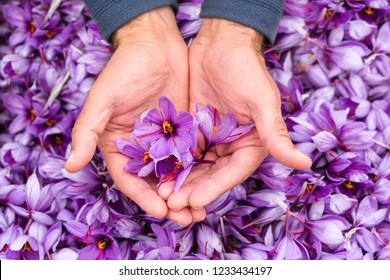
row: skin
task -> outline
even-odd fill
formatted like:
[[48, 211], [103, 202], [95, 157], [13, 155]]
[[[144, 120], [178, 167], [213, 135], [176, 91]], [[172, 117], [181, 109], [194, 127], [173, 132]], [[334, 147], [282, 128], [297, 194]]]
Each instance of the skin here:
[[[269, 153], [285, 165], [299, 169], [309, 168], [311, 163], [310, 159], [296, 150], [289, 137], [280, 111], [281, 103], [278, 89], [266, 69], [264, 60], [260, 53], [263, 38], [259, 33], [250, 28], [222, 19], [204, 19], [201, 29], [189, 50], [181, 37], [172, 11], [168, 6], [143, 14], [119, 29], [113, 36], [115, 51], [112, 57], [94, 84], [73, 129], [72, 140], [72, 152], [65, 166], [67, 172], [78, 172], [92, 159], [96, 146], [101, 150], [109, 172], [118, 188], [145, 211], [158, 218], [166, 217], [181, 225], [203, 220], [206, 215], [204, 207], [222, 194], [248, 178]], [[165, 183], [163, 187], [157, 188], [156, 181], [151, 178], [139, 178], [135, 175], [125, 172], [121, 167], [126, 165], [128, 159], [118, 151], [114, 144], [116, 138], [128, 138], [134, 126], [134, 121], [144, 111], [158, 106], [158, 99], [162, 96], [167, 96], [174, 104], [178, 111], [194, 111], [194, 101], [203, 106], [209, 104], [217, 108], [222, 117], [229, 112], [233, 113], [239, 124], [256, 124], [256, 128], [239, 140], [232, 143], [222, 145], [210, 151], [206, 159], [215, 160], [215, 165], [200, 165], [192, 170], [179, 192], [173, 193], [174, 182]]]
[[172, 100], [178, 111], [188, 110], [188, 49], [178, 30], [173, 12], [170, 8], [166, 7], [151, 11], [138, 17], [118, 30], [113, 37], [115, 51], [109, 61], [89, 92], [83, 108], [75, 124], [72, 135], [72, 152], [65, 166], [67, 172], [76, 172], [82, 169], [92, 158], [97, 145], [106, 161], [108, 170], [118, 188], [144, 210], [157, 218], [167, 217], [181, 225], [188, 225], [200, 210], [192, 210], [185, 208], [178, 211], [169, 210], [166, 202], [157, 193], [157, 181], [150, 178], [139, 178], [135, 175], [128, 173], [122, 168], [126, 165], [128, 158], [119, 152], [114, 143], [115, 138], [130, 139], [129, 135], [133, 131], [134, 122], [142, 112], [158, 106], [158, 101], [161, 96], [166, 96]]
[[[215, 165], [201, 167], [197, 172], [197, 178], [192, 178], [183, 185], [179, 192], [170, 194], [168, 201], [168, 206], [175, 211], [189, 206], [195, 209], [200, 209], [210, 203], [221, 195], [246, 179], [253, 173], [269, 153], [284, 165], [298, 169], [305, 169], [311, 167], [311, 160], [296, 149], [290, 139], [282, 116], [280, 95], [277, 87], [266, 68], [264, 59], [261, 54], [263, 38], [259, 33], [250, 28], [223, 19], [207, 18], [203, 21], [201, 29], [190, 48], [189, 60], [190, 76], [190, 104], [197, 102], [202, 106], [209, 104], [218, 109], [219, 114], [224, 117], [229, 111], [233, 113], [240, 125], [255, 123], [256, 127], [248, 134], [233, 143], [218, 146], [210, 157], [217, 161]], [[194, 111], [193, 107], [189, 108]]]

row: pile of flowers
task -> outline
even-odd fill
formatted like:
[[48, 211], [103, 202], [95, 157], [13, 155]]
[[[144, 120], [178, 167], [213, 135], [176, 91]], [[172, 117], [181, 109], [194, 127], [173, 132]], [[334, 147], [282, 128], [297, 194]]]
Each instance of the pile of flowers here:
[[[63, 168], [70, 151], [71, 129], [85, 99], [86, 94], [112, 53], [110, 46], [102, 39], [83, 2], [78, 0], [8, 0], [1, 3], [0, 30], [0, 259], [390, 259], [390, 41], [389, 1], [287, 0], [275, 44], [264, 51], [269, 69], [281, 92], [283, 114], [292, 139], [298, 147], [313, 159], [312, 169], [302, 171], [287, 168], [269, 156], [249, 179], [223, 195], [206, 207], [208, 215], [204, 221], [182, 227], [168, 220], [153, 218], [118, 191], [108, 173], [100, 153], [96, 153], [90, 164], [78, 173], [69, 174]], [[202, 1], [181, 1], [177, 19], [184, 38], [190, 44], [200, 25], [199, 12]]]

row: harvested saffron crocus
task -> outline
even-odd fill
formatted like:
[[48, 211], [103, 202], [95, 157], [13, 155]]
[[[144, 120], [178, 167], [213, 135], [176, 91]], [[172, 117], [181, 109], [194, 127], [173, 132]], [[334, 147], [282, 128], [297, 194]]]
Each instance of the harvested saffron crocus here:
[[[123, 139], [116, 139], [115, 143], [120, 152], [130, 158], [128, 164], [124, 167], [127, 172], [136, 173], [140, 177], [144, 177], [149, 175], [154, 171], [156, 177], [159, 178], [159, 186], [164, 183], [172, 180], [176, 180], [174, 191], [178, 191], [192, 168], [199, 164], [213, 164], [213, 161], [209, 161], [204, 159], [208, 151], [216, 145], [231, 142], [241, 137], [251, 130], [254, 125], [250, 125], [237, 127], [237, 123], [232, 113], [227, 114], [222, 121], [216, 109], [209, 105], [201, 109], [197, 104], [196, 117], [187, 112], [181, 112], [177, 113], [175, 108], [171, 101], [165, 97], [161, 97], [159, 101], [159, 109], [155, 108], [147, 111], [141, 114], [140, 119], [136, 121], [135, 128], [131, 135], [134, 141]], [[206, 145], [202, 152], [197, 152], [197, 127], [204, 138]]]
[[196, 132], [195, 123], [193, 117], [187, 112], [180, 112], [178, 115], [174, 106], [168, 98], [162, 97], [159, 101], [159, 109], [155, 108], [145, 112], [141, 116], [141, 120], [137, 124], [131, 136], [136, 139], [151, 143], [150, 154], [154, 160], [159, 160], [164, 159], [171, 155], [176, 150], [180, 153], [186, 152], [192, 144], [193, 139], [192, 135]]

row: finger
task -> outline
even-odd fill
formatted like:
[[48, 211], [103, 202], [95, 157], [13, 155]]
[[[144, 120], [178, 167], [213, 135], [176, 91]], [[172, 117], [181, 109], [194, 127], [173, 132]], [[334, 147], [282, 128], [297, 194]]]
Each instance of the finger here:
[[197, 209], [189, 208], [190, 211], [192, 216], [192, 221], [195, 222], [199, 222], [203, 221], [206, 217], [206, 212], [205, 208]]
[[185, 208], [179, 211], [175, 211], [169, 210], [166, 217], [167, 218], [182, 226], [188, 226], [192, 221], [192, 216], [190, 210], [187, 208]]
[[197, 184], [187, 184], [182, 186], [180, 190], [177, 192], [173, 192], [169, 197], [167, 201], [167, 203], [168, 207], [174, 211], [178, 211], [188, 206], [189, 206], [189, 197], [193, 190], [196, 185]]
[[[204, 165], [199, 165], [192, 169], [188, 177], [185, 181], [183, 185], [178, 192], [172, 192], [167, 201], [167, 204], [170, 209], [177, 211], [189, 206], [189, 197], [193, 190], [197, 185], [197, 181], [198, 183], [204, 180], [205, 176], [210, 169], [210, 166]], [[215, 157], [212, 157], [212, 160], [215, 160]], [[190, 182], [194, 182], [196, 183], [188, 183]]]
[[143, 179], [127, 172], [122, 168], [127, 164], [128, 158], [118, 153], [112, 153], [107, 155], [106, 151], [102, 151], [105, 159], [106, 159], [107, 168], [119, 190], [122, 192], [146, 212], [157, 218], [162, 218], [166, 216], [168, 212], [167, 206], [164, 200], [159, 197], [152, 185], [147, 182]]
[[91, 91], [89, 94], [82, 110], [74, 126], [72, 133], [72, 148], [71, 153], [65, 165], [67, 171], [72, 173], [81, 170], [84, 166], [90, 162], [95, 152], [99, 137], [104, 130], [111, 116], [111, 110], [109, 109], [108, 102], [99, 98], [94, 98], [95, 92]]
[[159, 187], [157, 192], [160, 197], [164, 200], [167, 201], [170, 195], [173, 193], [175, 184], [176, 181], [170, 181], [163, 184]]
[[193, 192], [189, 195], [189, 205], [195, 209], [200, 209], [213, 201], [227, 191], [246, 180], [260, 164], [268, 154], [265, 149], [257, 147], [247, 147], [236, 151], [231, 157], [229, 161], [218, 168], [208, 179], [204, 181], [194, 188]]
[[256, 102], [252, 103], [253, 108], [252, 110], [253, 118], [255, 122], [257, 131], [262, 142], [269, 153], [277, 160], [283, 164], [292, 168], [301, 169], [306, 169], [311, 167], [311, 159], [296, 149], [290, 138], [284, 121], [282, 117], [280, 95], [276, 85], [266, 70], [264, 69], [266, 75], [260, 81], [258, 88], [262, 90], [261, 102]]

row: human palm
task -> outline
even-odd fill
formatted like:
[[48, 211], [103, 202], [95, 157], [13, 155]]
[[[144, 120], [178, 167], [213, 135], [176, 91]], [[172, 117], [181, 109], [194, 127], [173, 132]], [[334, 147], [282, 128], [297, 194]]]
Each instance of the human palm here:
[[[176, 107], [181, 110], [186, 110], [188, 106], [188, 97], [186, 93], [188, 80], [186, 64], [177, 61], [185, 61], [187, 54], [186, 46], [175, 49], [164, 50], [159, 47], [142, 43], [138, 46], [130, 46], [124, 50], [127, 54], [122, 54], [120, 48], [115, 52], [119, 59], [118, 63], [124, 67], [117, 65], [113, 66], [112, 84], [118, 84], [111, 89], [115, 94], [114, 100], [115, 104], [110, 104], [110, 108], [115, 108], [99, 140], [98, 145], [105, 159], [108, 170], [119, 189], [138, 204], [141, 208], [157, 217], [164, 217], [167, 213], [166, 203], [157, 196], [157, 182], [152, 178], [140, 178], [135, 174], [127, 173], [123, 168], [129, 159], [119, 152], [114, 143], [115, 139], [120, 138], [128, 139], [133, 129], [135, 120], [139, 118], [142, 112], [157, 106], [160, 96], [166, 96], [174, 101]], [[137, 64], [133, 62], [138, 59], [142, 59]], [[172, 58], [182, 57], [176, 60]]]
[[[238, 26], [229, 31], [230, 26], [224, 26], [226, 33], [220, 32], [212, 34], [217, 29], [206, 20], [198, 36], [190, 47], [189, 61], [190, 69], [190, 104], [197, 102], [200, 106], [209, 104], [216, 108], [222, 117], [231, 112], [235, 117], [238, 123], [242, 125], [253, 124], [257, 125], [250, 133], [231, 143], [221, 145], [212, 150], [211, 159], [217, 162], [213, 165], [206, 165], [198, 167], [179, 191], [171, 195], [168, 201], [168, 206], [176, 210], [189, 205], [195, 208], [199, 208], [208, 204], [225, 192], [243, 181], [251, 175], [269, 153], [282, 163], [291, 167], [303, 169], [309, 167], [311, 163], [309, 159], [297, 151], [289, 138], [281, 113], [281, 103], [278, 90], [273, 80], [266, 69], [264, 60], [260, 53], [261, 42], [257, 42], [253, 37], [245, 41], [245, 36], [251, 36], [239, 31], [237, 36], [232, 35]], [[206, 32], [203, 28], [210, 28]]]
[[127, 42], [119, 45], [106, 66], [95, 82], [89, 94], [73, 130], [72, 141], [72, 153], [66, 165], [66, 169], [71, 172], [75, 172], [81, 169], [91, 160], [97, 144], [106, 162], [107, 168], [117, 187], [144, 210], [156, 217], [167, 217], [181, 224], [187, 224], [192, 221], [191, 214], [187, 208], [177, 212], [169, 211], [165, 201], [157, 194], [157, 182], [151, 178], [140, 178], [135, 174], [127, 173], [123, 168], [129, 159], [119, 152], [114, 141], [118, 138], [129, 139], [136, 120], [144, 111], [157, 106], [160, 96], [166, 96], [172, 100], [178, 110], [186, 111], [188, 107], [188, 67], [187, 63], [188, 49], [178, 33], [177, 39], [163, 40], [143, 40]]

